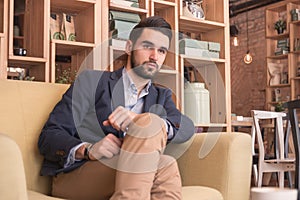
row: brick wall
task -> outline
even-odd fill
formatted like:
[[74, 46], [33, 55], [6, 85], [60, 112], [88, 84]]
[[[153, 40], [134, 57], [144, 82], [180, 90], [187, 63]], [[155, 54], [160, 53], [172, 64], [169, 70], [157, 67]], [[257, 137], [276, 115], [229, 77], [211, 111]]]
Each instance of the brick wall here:
[[[236, 47], [231, 45], [231, 71], [232, 113], [236, 113], [237, 115], [250, 116], [250, 111], [253, 109], [265, 109], [265, 92], [267, 71], [266, 68], [266, 58], [265, 23], [265, 7], [254, 10], [248, 11], [248, 46], [253, 59], [252, 63], [248, 65], [243, 62], [243, 58], [247, 51], [247, 13], [245, 12], [234, 17], [230, 18], [230, 24], [235, 24], [238, 28], [239, 32], [238, 36], [239, 46]], [[231, 39], [231, 43], [232, 45], [232, 37]]]

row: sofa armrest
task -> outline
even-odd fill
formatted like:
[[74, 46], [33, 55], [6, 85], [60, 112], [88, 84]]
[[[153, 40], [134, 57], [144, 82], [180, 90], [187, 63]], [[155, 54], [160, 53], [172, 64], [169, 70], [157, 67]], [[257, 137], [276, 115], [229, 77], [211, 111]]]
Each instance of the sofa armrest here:
[[251, 167], [252, 163], [251, 146], [251, 136], [245, 133], [202, 133], [200, 134], [196, 134], [191, 140], [191, 144], [185, 152], [178, 160], [178, 164], [182, 178], [182, 182], [183, 186], [188, 186], [197, 185], [215, 188], [221, 192], [225, 200], [232, 200], [249, 199], [251, 178]]

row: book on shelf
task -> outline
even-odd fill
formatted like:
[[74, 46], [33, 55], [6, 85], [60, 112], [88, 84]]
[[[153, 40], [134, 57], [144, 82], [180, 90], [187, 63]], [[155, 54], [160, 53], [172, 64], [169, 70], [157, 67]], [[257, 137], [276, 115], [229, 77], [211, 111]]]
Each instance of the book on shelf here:
[[220, 43], [213, 42], [207, 41], [202, 41], [193, 39], [189, 39], [185, 38], [185, 39], [180, 40], [179, 45], [179, 50], [181, 54], [184, 54], [190, 56], [197, 57], [199, 56], [205, 58], [219, 58], [220, 48]]
[[129, 39], [129, 36], [130, 32], [136, 24], [140, 21], [140, 17], [138, 14], [132, 13], [123, 12], [117, 11], [110, 11], [110, 30], [117, 30], [117, 33], [116, 37], [118, 38], [125, 39]]
[[110, 45], [115, 48], [123, 50], [125, 50], [126, 45], [127, 41], [127, 40], [122, 39], [118, 38], [112, 38], [110, 41]]
[[209, 41], [208, 44], [208, 50], [214, 52], [220, 52], [220, 47], [221, 49], [220, 43], [214, 42]]
[[179, 48], [183, 48], [187, 47], [191, 48], [202, 49], [208, 50], [208, 43], [207, 41], [203, 41], [192, 39], [184, 38], [186, 39], [181, 39], [179, 42]]
[[117, 20], [133, 22], [138, 23], [140, 20], [140, 16], [137, 14], [133, 13], [125, 12], [110, 10], [110, 19], [113, 20]]
[[115, 20], [115, 28], [117, 31], [117, 37], [123, 39], [129, 39], [129, 35], [131, 31], [133, 28], [137, 23], [133, 22], [119, 20]]
[[209, 58], [209, 51], [205, 49], [200, 49], [188, 47], [183, 47], [185, 48], [180, 48], [180, 54], [183, 54], [189, 56], [196, 57], [200, 57]]

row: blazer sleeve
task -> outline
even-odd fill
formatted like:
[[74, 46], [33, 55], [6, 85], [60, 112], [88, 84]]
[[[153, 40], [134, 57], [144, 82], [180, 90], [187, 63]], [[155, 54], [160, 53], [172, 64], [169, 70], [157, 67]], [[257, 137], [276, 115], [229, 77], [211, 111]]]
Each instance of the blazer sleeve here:
[[54, 108], [44, 126], [39, 137], [38, 144], [39, 151], [43, 155], [46, 160], [53, 162], [57, 162], [62, 168], [65, 163], [71, 149], [75, 146], [81, 143], [83, 140], [79, 133], [80, 131], [80, 125], [89, 111], [91, 110], [91, 105], [94, 105], [94, 90], [97, 86], [98, 79], [94, 77], [92, 79], [93, 74], [88, 71], [83, 71], [77, 78], [74, 84], [73, 83]]
[[[175, 143], [182, 143], [186, 141], [192, 137], [194, 133], [194, 125], [191, 119], [190, 119], [179, 111], [176, 107], [172, 99], [172, 93], [170, 89], [159, 89], [158, 96], [158, 102], [160, 103], [155, 107], [159, 107], [158, 105], [162, 105], [164, 107], [160, 109], [156, 108], [156, 110], [161, 110], [158, 115], [165, 119], [166, 120], [171, 124], [173, 131], [173, 138], [168, 142]], [[150, 113], [152, 109], [150, 109]]]

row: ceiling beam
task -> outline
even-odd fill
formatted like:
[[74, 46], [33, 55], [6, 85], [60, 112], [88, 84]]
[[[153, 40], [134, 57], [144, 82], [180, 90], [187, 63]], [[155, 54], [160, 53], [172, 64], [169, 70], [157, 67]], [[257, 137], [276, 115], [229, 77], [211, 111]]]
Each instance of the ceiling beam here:
[[271, 4], [282, 1], [283, 0], [252, 0], [239, 4], [230, 6], [230, 17], [231, 17], [235, 16], [244, 12], [248, 12], [248, 11], [262, 7]]

